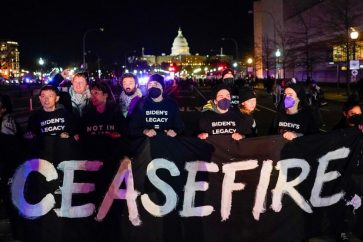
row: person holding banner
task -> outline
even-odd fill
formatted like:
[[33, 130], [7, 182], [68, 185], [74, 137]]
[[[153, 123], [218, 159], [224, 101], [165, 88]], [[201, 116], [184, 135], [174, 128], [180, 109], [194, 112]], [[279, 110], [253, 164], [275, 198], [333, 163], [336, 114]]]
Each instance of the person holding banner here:
[[150, 138], [155, 136], [159, 133], [163, 133], [170, 137], [174, 137], [181, 134], [184, 129], [184, 124], [181, 118], [178, 106], [171, 98], [162, 96], [165, 86], [164, 79], [160, 74], [155, 74], [150, 77], [147, 86], [147, 96], [140, 100], [135, 108], [134, 112], [131, 116], [130, 127], [130, 136], [134, 138], [139, 137], [146, 136]]
[[59, 93], [57, 88], [51, 85], [45, 85], [40, 89], [39, 99], [42, 106], [42, 110], [37, 110], [32, 113], [29, 118], [27, 131], [24, 136], [27, 139], [32, 139], [36, 137], [47, 136], [58, 136], [61, 138], [68, 138], [73, 137], [77, 140], [78, 138], [78, 134], [73, 116], [61, 105], [58, 106], [57, 103], [59, 100]]
[[342, 111], [342, 116], [339, 122], [335, 125], [334, 130], [339, 129], [347, 128], [356, 127], [360, 128], [362, 131], [363, 127], [363, 120], [362, 111], [359, 102], [356, 98], [356, 96], [352, 96], [348, 98], [348, 100], [343, 104]]
[[257, 136], [257, 127], [256, 122], [253, 116], [253, 113], [256, 107], [256, 95], [255, 91], [249, 88], [243, 88], [240, 92], [239, 94], [240, 110], [242, 117], [244, 125], [243, 126], [245, 130], [242, 132], [248, 137], [253, 137]]
[[317, 118], [313, 113], [306, 103], [305, 98], [305, 92], [303, 87], [297, 84], [290, 84], [285, 90], [285, 95], [282, 107], [283, 107], [277, 114], [274, 118], [270, 133], [275, 134], [282, 134], [284, 138], [288, 140], [292, 140], [298, 137], [308, 134], [313, 134], [319, 132], [319, 127], [318, 123]]
[[103, 82], [93, 82], [90, 88], [90, 92], [91, 96], [89, 105], [85, 108], [84, 113], [81, 119], [81, 131], [82, 137], [96, 136], [100, 136], [112, 138], [117, 138], [121, 137], [124, 133], [126, 129], [125, 124], [125, 119], [122, 115], [118, 107], [115, 102], [114, 97], [109, 86]]
[[240, 114], [231, 109], [231, 92], [227, 85], [221, 84], [215, 88], [213, 98], [213, 102], [216, 108], [214, 109], [203, 109], [201, 117], [199, 121], [199, 127], [202, 132], [198, 134], [198, 138], [205, 140], [211, 135], [230, 135], [233, 140], [239, 141], [245, 137], [242, 133], [243, 128], [242, 125], [242, 118]]

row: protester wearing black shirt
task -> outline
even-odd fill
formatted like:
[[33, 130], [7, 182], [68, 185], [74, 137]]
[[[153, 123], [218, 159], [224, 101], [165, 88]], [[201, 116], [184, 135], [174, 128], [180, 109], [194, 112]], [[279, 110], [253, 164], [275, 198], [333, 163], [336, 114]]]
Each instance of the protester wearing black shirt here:
[[[49, 85], [45, 85], [41, 90], [39, 95], [39, 99], [42, 106], [42, 110], [37, 110], [32, 113], [29, 118], [27, 132], [24, 138], [31, 139], [37, 136], [58, 136], [62, 138], [67, 138], [73, 136], [77, 134], [75, 125], [74, 120], [71, 114], [61, 106], [56, 105], [59, 99], [58, 91], [56, 87]], [[78, 139], [77, 135], [75, 138]]]
[[356, 100], [355, 96], [351, 96], [353, 97], [349, 97], [347, 101], [343, 104], [342, 116], [339, 122], [335, 125], [334, 130], [339, 129], [355, 127], [361, 128], [362, 130], [363, 120], [362, 111], [358, 100]]
[[311, 109], [305, 104], [305, 93], [302, 87], [297, 84], [292, 84], [285, 89], [284, 108], [278, 112], [274, 119], [272, 127], [272, 133], [277, 134], [282, 134], [284, 138], [288, 140], [292, 140], [300, 136], [308, 134], [318, 133], [319, 129], [317, 118], [313, 113]]
[[230, 135], [232, 139], [237, 141], [243, 138], [242, 132], [243, 130], [241, 117], [239, 113], [232, 110], [230, 110], [231, 102], [231, 96], [230, 91], [227, 86], [222, 84], [217, 86], [214, 91], [214, 97], [213, 101], [217, 109], [212, 109], [204, 111], [201, 116], [199, 123], [199, 127], [201, 131], [197, 138], [203, 139], [207, 139], [211, 135]]
[[182, 133], [184, 129], [184, 124], [180, 115], [179, 109], [174, 101], [167, 97], [163, 97], [164, 85], [164, 78], [157, 74], [150, 76], [147, 86], [148, 93], [146, 97], [139, 101], [131, 117], [130, 126], [130, 133], [132, 137], [143, 137], [141, 136], [153, 137], [161, 132], [171, 137], [175, 137], [177, 135]]
[[86, 107], [83, 115], [81, 119], [81, 133], [83, 137], [92, 136], [100, 136], [112, 138], [119, 138], [124, 134], [126, 129], [125, 124], [125, 120], [117, 106], [114, 101], [113, 96], [110, 89], [106, 83], [94, 82], [90, 88], [91, 92], [90, 104]]
[[253, 113], [256, 107], [256, 95], [255, 91], [249, 88], [244, 88], [240, 90], [239, 94], [240, 110], [242, 118], [242, 123], [243, 129], [242, 134], [246, 135], [248, 137], [253, 137], [257, 136], [257, 125], [255, 120], [253, 116]]

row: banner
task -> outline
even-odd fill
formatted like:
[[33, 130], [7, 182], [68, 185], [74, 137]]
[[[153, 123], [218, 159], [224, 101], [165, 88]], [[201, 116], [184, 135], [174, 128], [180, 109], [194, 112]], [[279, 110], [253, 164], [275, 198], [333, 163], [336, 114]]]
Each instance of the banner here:
[[[353, 128], [324, 134], [301, 137], [289, 143], [280, 136], [258, 137], [237, 142], [226, 136], [211, 136], [206, 142], [195, 138], [180, 137], [172, 138], [162, 135], [135, 142], [136, 147], [128, 142], [95, 140], [86, 144], [48, 137], [35, 144], [41, 149], [29, 148], [37, 154], [27, 153], [13, 175], [11, 186], [11, 200], [20, 217], [23, 241], [186, 241], [295, 241], [323, 234], [332, 234], [343, 228], [347, 217], [351, 220], [350, 227], [359, 238], [363, 238], [361, 230], [362, 164], [362, 134]], [[131, 151], [126, 145], [133, 147], [135, 157], [131, 160], [123, 157]]]

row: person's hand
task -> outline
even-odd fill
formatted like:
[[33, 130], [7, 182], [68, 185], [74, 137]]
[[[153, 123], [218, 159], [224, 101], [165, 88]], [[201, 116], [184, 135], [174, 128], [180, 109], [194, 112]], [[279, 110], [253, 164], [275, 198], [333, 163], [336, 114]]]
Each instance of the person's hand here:
[[244, 138], [244, 136], [238, 133], [233, 133], [232, 135], [232, 139], [236, 141], [238, 141]]
[[32, 132], [28, 131], [30, 132], [26, 132], [24, 135], [24, 138], [29, 140], [34, 138], [35, 136]]
[[208, 133], [200, 133], [199, 135], [198, 133], [198, 138], [204, 140], [208, 138]]
[[107, 132], [106, 135], [111, 138], [120, 138], [121, 136], [121, 134], [117, 132]]
[[297, 133], [290, 131], [285, 131], [287, 132], [283, 133], [283, 137], [288, 140], [292, 140], [298, 137], [299, 135]]
[[150, 138], [156, 136], [157, 133], [156, 132], [154, 129], [146, 129], [143, 131], [144, 135], [145, 135]]
[[164, 130], [166, 135], [170, 137], [175, 137], [177, 134], [174, 130], [170, 129], [168, 130]]
[[75, 141], [79, 141], [80, 139], [80, 138], [79, 134], [75, 134], [73, 137]]
[[358, 128], [362, 133], [363, 131], [363, 125], [361, 123], [359, 126], [358, 124]]
[[63, 132], [60, 134], [60, 138], [69, 138], [70, 137], [68, 133], [67, 132]]

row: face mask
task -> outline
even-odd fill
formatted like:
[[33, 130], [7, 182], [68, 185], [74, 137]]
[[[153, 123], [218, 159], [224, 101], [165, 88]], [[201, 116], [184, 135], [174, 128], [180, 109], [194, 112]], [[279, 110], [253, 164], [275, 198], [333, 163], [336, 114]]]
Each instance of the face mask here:
[[231, 102], [231, 100], [224, 98], [222, 99], [217, 102], [217, 106], [221, 109], [224, 110], [228, 110], [230, 106]]
[[223, 82], [227, 85], [233, 85], [234, 81], [234, 78], [226, 78], [222, 80], [224, 81]]
[[161, 90], [160, 89], [155, 87], [150, 87], [152, 88], [148, 89], [148, 93], [150, 97], [156, 99], [154, 98], [158, 98], [161, 94]]
[[294, 106], [295, 102], [294, 98], [290, 97], [291, 96], [286, 96], [284, 99], [284, 104], [285, 108], [290, 108]]
[[349, 123], [354, 125], [355, 126], [363, 124], [363, 116], [358, 114], [355, 114], [348, 118], [348, 121]]

